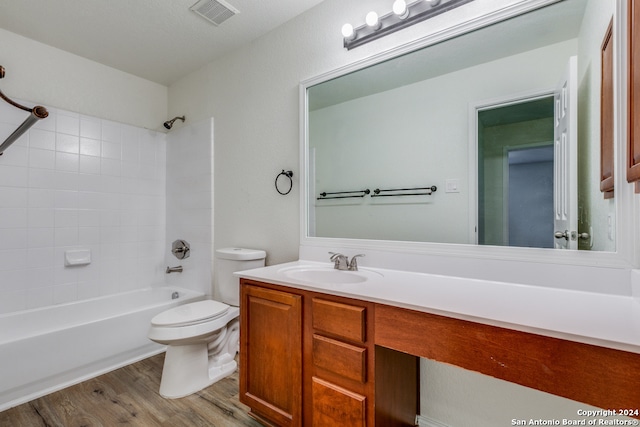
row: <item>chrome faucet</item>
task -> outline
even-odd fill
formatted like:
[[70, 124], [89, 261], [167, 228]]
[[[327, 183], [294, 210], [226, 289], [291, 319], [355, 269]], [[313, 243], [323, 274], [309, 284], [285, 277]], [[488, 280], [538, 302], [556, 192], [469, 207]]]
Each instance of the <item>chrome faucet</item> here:
[[348, 270], [348, 257], [340, 253], [329, 252], [330, 256], [331, 254], [330, 260], [334, 262], [334, 268], [340, 270]]
[[340, 253], [329, 252], [330, 256], [331, 254], [330, 260], [334, 262], [334, 268], [340, 270], [357, 271], [358, 267], [356, 258], [366, 256], [363, 254], [358, 254], [353, 256], [350, 262], [347, 256]]
[[165, 273], [168, 274], [176, 272], [180, 272], [179, 273], [183, 272], [183, 268], [180, 264], [180, 266], [172, 267], [167, 266]]
[[359, 257], [363, 257], [366, 255], [362, 254], [358, 254], [353, 256], [352, 255], [351, 261], [350, 261], [348, 266], [348, 270], [353, 271], [357, 271], [358, 269], [357, 260], [355, 260]]

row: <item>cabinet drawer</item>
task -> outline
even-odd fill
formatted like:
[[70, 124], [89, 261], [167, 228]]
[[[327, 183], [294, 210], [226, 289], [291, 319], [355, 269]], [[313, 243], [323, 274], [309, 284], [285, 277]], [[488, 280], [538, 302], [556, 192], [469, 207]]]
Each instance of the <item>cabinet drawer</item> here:
[[350, 391], [316, 377], [312, 377], [312, 399], [313, 403], [312, 424], [315, 427], [332, 427], [337, 426], [364, 427], [366, 424], [366, 397]]
[[355, 346], [318, 335], [313, 335], [313, 364], [319, 368], [327, 370], [346, 378], [364, 383], [366, 382], [366, 359], [367, 349]]
[[313, 318], [312, 323], [315, 330], [323, 332], [357, 342], [366, 342], [366, 336], [365, 329], [366, 323], [365, 319], [366, 313], [366, 308], [362, 307], [334, 302], [317, 298], [313, 298], [312, 303], [312, 314]]

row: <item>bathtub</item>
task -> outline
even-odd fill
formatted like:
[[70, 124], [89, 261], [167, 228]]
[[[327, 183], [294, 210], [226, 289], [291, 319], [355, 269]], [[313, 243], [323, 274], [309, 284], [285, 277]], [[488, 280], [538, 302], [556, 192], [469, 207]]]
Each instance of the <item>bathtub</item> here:
[[[64, 304], [0, 315], [0, 412], [17, 405], [164, 351], [165, 347], [149, 340], [147, 336], [151, 318], [162, 311], [174, 306], [202, 299], [206, 297], [201, 293], [174, 287], [155, 287]], [[179, 294], [178, 299], [171, 299], [174, 292]]]

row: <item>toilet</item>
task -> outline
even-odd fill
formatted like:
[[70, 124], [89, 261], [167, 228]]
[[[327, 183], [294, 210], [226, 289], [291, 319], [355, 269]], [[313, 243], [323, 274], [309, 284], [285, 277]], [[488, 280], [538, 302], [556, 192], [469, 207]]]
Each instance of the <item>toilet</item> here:
[[232, 274], [235, 272], [264, 266], [266, 253], [260, 250], [237, 248], [216, 249], [218, 287], [222, 302], [213, 300], [206, 300], [185, 304], [165, 311], [152, 318], [148, 337], [153, 341], [167, 346], [159, 393], [166, 398], [180, 398], [194, 393], [235, 372], [238, 367], [234, 357], [238, 351], [239, 331], [239, 279]]

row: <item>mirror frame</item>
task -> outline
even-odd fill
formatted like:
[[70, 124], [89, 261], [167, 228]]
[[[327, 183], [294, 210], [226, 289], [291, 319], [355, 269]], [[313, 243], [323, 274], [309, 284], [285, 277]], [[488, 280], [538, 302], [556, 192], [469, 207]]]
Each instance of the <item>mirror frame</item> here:
[[321, 247], [330, 250], [338, 248], [350, 248], [362, 250], [376, 250], [390, 252], [502, 260], [619, 268], [633, 268], [636, 263], [634, 255], [634, 237], [638, 234], [636, 225], [633, 220], [634, 206], [632, 185], [627, 185], [624, 179], [625, 151], [623, 146], [627, 136], [626, 126], [627, 110], [626, 91], [628, 78], [626, 73], [627, 53], [626, 45], [627, 23], [627, 12], [626, 1], [617, 0], [614, 21], [614, 50], [617, 60], [615, 64], [615, 88], [616, 104], [614, 134], [615, 139], [614, 154], [616, 162], [615, 173], [616, 202], [614, 227], [616, 239], [616, 252], [593, 252], [589, 251], [489, 246], [481, 245], [337, 238], [314, 237], [308, 236], [308, 229], [310, 209], [309, 178], [307, 163], [309, 159], [308, 142], [308, 88], [327, 81], [429, 46], [446, 40], [564, 0], [523, 0], [498, 10], [452, 26], [419, 39], [401, 45], [302, 81], [299, 86], [300, 128], [300, 169], [301, 173], [300, 214], [300, 247]]

